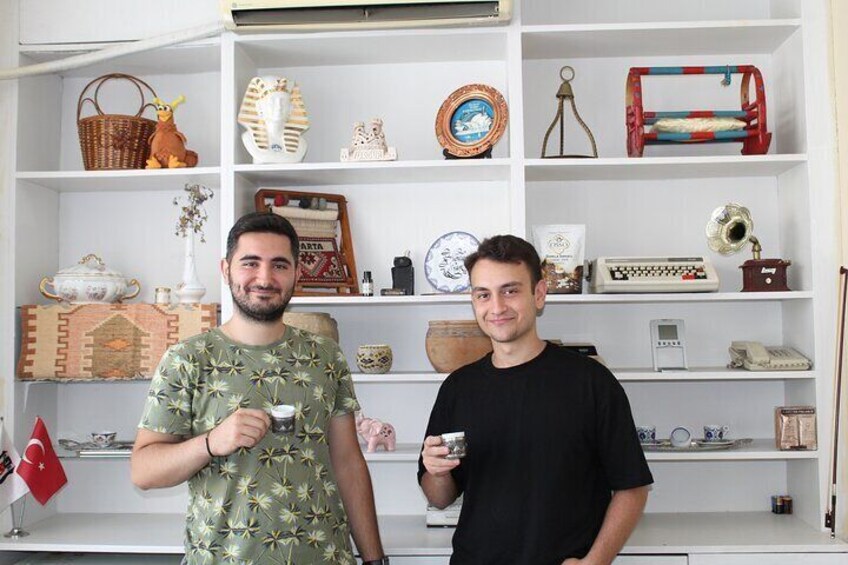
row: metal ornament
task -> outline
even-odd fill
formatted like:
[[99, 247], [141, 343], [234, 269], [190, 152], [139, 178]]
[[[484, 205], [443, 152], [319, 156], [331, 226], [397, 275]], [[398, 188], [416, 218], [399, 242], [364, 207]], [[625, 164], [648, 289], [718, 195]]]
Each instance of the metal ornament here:
[[[558, 106], [556, 116], [547, 130], [544, 137], [541, 158], [597, 158], [598, 154], [595, 139], [590, 129], [582, 119], [579, 114], [576, 107], [573, 90], [570, 83], [575, 77], [575, 70], [570, 66], [563, 66], [560, 71], [560, 76], [563, 81], [556, 95], [558, 102]], [[564, 155], [565, 132], [564, 115], [563, 107], [566, 100], [569, 101], [573, 115], [581, 126], [590, 140], [592, 148], [592, 155]], [[557, 122], [559, 123], [559, 153], [555, 155], [546, 155], [546, 149], [549, 137]], [[566, 72], [570, 73], [570, 77], [566, 78]]]

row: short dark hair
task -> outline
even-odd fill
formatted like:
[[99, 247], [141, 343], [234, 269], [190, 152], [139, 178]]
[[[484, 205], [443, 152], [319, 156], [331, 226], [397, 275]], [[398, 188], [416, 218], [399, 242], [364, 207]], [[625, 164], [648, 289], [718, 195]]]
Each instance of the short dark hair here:
[[251, 212], [238, 219], [230, 230], [227, 239], [226, 260], [231, 262], [240, 237], [246, 233], [272, 233], [285, 236], [289, 238], [295, 266], [298, 262], [299, 248], [299, 239], [295, 229], [287, 219], [277, 214], [269, 212]]
[[465, 258], [464, 264], [469, 276], [475, 264], [482, 259], [486, 259], [501, 263], [524, 264], [529, 270], [533, 287], [541, 280], [542, 275], [540, 258], [534, 247], [524, 239], [511, 235], [498, 235], [486, 239], [481, 243], [476, 251]]

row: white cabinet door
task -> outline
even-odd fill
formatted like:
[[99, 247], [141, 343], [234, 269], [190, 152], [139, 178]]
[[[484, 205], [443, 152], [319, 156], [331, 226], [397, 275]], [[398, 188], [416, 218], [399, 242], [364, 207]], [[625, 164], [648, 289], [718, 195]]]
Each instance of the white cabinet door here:
[[776, 553], [772, 554], [730, 554], [690, 555], [690, 565], [845, 565], [848, 561], [848, 554], [843, 553], [825, 554], [807, 554]]
[[688, 565], [688, 557], [685, 555], [620, 555], [613, 561], [614, 565]]

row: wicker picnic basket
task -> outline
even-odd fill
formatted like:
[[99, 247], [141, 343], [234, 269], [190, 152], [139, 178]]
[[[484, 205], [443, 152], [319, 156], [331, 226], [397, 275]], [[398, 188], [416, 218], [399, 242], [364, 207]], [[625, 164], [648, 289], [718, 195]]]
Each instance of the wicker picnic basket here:
[[[147, 83], [131, 75], [118, 73], [113, 73], [99, 77], [86, 85], [79, 97], [77, 113], [78, 131], [85, 170], [120, 169], [143, 169], [150, 152], [149, 139], [156, 127], [156, 121], [140, 117], [147, 107], [155, 107], [151, 102], [145, 102], [145, 87], [155, 99], [156, 93]], [[104, 83], [115, 78], [130, 81], [138, 89], [141, 99], [141, 105], [136, 115], [104, 114], [98, 102], [98, 94]], [[81, 118], [82, 107], [86, 102], [90, 102], [96, 111], [97, 115]], [[94, 86], [94, 97], [86, 97], [86, 93]]]

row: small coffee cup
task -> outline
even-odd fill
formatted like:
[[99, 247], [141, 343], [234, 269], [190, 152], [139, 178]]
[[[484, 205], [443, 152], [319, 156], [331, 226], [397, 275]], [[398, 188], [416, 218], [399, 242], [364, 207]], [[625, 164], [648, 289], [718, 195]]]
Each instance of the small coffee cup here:
[[114, 443], [116, 436], [116, 432], [112, 431], [101, 431], [99, 432], [92, 432], [90, 435], [92, 443], [98, 447], [105, 448], [110, 446]]
[[636, 429], [637, 433], [640, 443], [656, 443], [656, 430], [655, 426], [637, 426]]
[[453, 432], [451, 433], [446, 433], [441, 435], [442, 442], [449, 449], [449, 453], [445, 456], [449, 460], [465, 458], [467, 449], [464, 432]]
[[728, 437], [729, 427], [726, 425], [706, 425], [703, 427], [704, 433], [704, 439], [706, 442], [717, 441], [723, 441]]
[[288, 405], [276, 405], [268, 412], [271, 418], [272, 430], [275, 433], [288, 435], [294, 433], [295, 423], [295, 410], [294, 406]]
[[691, 432], [686, 428], [681, 426], [673, 429], [670, 435], [670, 442], [673, 447], [683, 448], [691, 446]]

